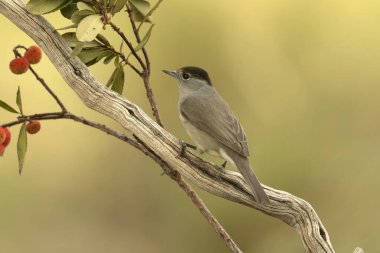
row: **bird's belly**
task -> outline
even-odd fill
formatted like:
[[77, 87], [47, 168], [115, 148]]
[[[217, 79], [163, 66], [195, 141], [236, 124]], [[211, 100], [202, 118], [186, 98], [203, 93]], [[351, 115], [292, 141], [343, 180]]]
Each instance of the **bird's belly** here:
[[201, 131], [195, 127], [187, 121], [181, 117], [183, 125], [187, 133], [192, 140], [200, 151], [205, 152], [212, 155], [221, 156], [219, 152], [219, 148], [218, 144], [215, 140], [215, 139], [210, 136], [206, 133], [202, 131]]

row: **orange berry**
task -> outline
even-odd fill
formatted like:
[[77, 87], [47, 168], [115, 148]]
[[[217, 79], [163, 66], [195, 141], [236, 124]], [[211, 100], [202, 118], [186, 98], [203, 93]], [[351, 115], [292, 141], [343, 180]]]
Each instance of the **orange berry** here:
[[0, 144], [0, 156], [3, 156], [3, 154], [5, 150], [5, 146], [2, 144]]
[[29, 61], [30, 64], [36, 64], [41, 61], [42, 55], [42, 50], [37, 46], [32, 46], [28, 48], [24, 55]]
[[8, 128], [3, 128], [4, 131], [6, 135], [6, 137], [2, 144], [4, 147], [7, 147], [11, 139], [11, 134]]
[[9, 143], [11, 138], [11, 135], [8, 129], [9, 128], [0, 128], [0, 156], [2, 156], [5, 150], [5, 149]]
[[0, 144], [3, 144], [7, 136], [6, 137], [6, 133], [5, 128], [0, 128]]
[[9, 65], [11, 71], [15, 74], [22, 74], [26, 72], [29, 68], [29, 62], [27, 58], [23, 57], [19, 57], [12, 60]]
[[35, 134], [40, 131], [41, 126], [40, 122], [36, 120], [33, 120], [29, 122], [26, 126], [26, 131], [30, 134]]

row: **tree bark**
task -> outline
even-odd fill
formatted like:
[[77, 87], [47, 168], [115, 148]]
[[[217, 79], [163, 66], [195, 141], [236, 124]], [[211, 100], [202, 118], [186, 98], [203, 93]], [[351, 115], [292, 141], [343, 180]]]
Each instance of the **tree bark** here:
[[57, 31], [41, 16], [36, 16], [27, 12], [21, 0], [0, 0], [0, 13], [6, 17], [34, 40], [43, 50], [68, 84], [88, 107], [110, 117], [116, 121], [132, 134], [162, 161], [201, 188], [210, 193], [255, 209], [283, 221], [297, 231], [307, 252], [319, 253], [323, 252], [330, 253], [334, 251], [327, 232], [317, 214], [308, 202], [289, 193], [266, 186], [263, 186], [270, 200], [270, 204], [264, 205], [257, 204], [250, 193], [247, 185], [238, 173], [222, 169], [204, 160], [190, 152], [186, 152], [185, 157], [179, 157], [180, 143], [176, 137], [162, 128], [141, 109], [127, 99], [110, 90], [93, 77], [86, 66], [76, 57], [70, 58], [71, 49]]

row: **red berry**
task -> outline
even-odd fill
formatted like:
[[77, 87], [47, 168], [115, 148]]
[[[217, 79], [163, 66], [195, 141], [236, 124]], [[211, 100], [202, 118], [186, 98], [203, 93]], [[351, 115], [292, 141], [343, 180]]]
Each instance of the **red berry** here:
[[0, 144], [3, 144], [4, 143], [7, 136], [5, 129], [6, 128], [0, 128]]
[[5, 146], [1, 144], [0, 145], [0, 156], [3, 156], [3, 154], [5, 150]]
[[22, 74], [26, 72], [28, 70], [29, 66], [29, 62], [27, 58], [23, 57], [18, 57], [20, 58], [16, 58], [11, 61], [9, 66], [11, 71], [15, 74]]
[[42, 50], [37, 46], [32, 46], [25, 52], [24, 57], [26, 57], [28, 59], [30, 64], [36, 64], [41, 61], [42, 55]]
[[40, 122], [36, 120], [33, 120], [29, 122], [26, 126], [26, 131], [30, 134], [35, 134], [39, 131], [41, 127]]
[[0, 156], [2, 156], [4, 152], [5, 148], [6, 148], [10, 141], [11, 135], [8, 129], [9, 128], [0, 128]]
[[11, 134], [8, 128], [3, 128], [6, 134], [6, 137], [2, 144], [4, 147], [7, 147], [10, 142], [11, 138]]

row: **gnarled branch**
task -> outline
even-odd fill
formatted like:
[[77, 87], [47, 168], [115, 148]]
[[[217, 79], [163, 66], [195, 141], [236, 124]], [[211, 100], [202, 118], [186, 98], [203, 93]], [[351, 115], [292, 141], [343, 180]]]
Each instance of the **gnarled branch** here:
[[307, 252], [334, 252], [327, 232], [317, 214], [308, 202], [289, 193], [264, 186], [265, 190], [272, 203], [265, 205], [260, 205], [255, 202], [240, 174], [231, 171], [221, 170], [216, 166], [202, 159], [188, 151], [185, 157], [178, 157], [180, 146], [179, 140], [174, 136], [162, 128], [141, 109], [127, 99], [108, 89], [93, 77], [84, 64], [77, 58], [70, 58], [71, 50], [63, 39], [58, 33], [43, 17], [33, 15], [27, 12], [23, 3], [16, 0], [0, 0], [0, 12], [27, 34], [42, 48], [65, 80], [88, 107], [112, 118], [129, 131], [156, 156], [155, 162], [161, 161], [173, 168], [189, 180], [210, 193], [241, 204], [254, 208], [271, 216], [280, 219], [297, 230]]

